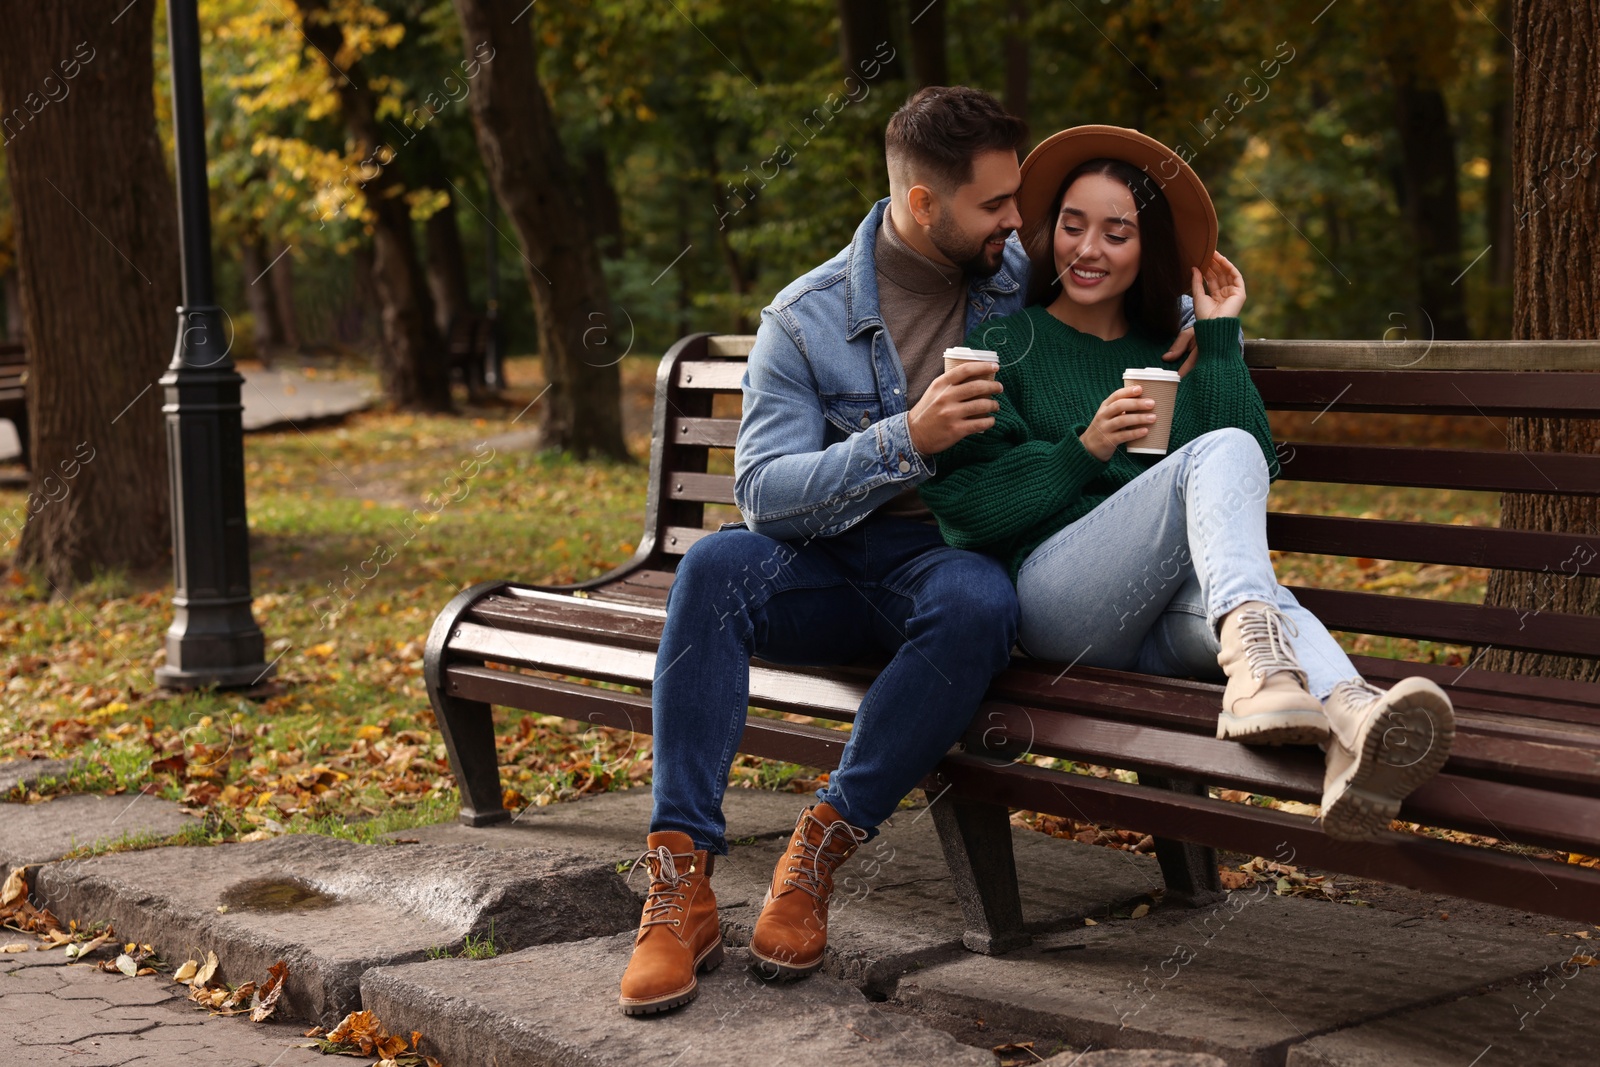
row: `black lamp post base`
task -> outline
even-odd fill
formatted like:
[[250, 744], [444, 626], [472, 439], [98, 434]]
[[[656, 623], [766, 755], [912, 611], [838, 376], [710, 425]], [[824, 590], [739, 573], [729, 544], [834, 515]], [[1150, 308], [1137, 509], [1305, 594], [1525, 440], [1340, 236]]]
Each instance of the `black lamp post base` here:
[[245, 666], [189, 670], [163, 666], [155, 670], [155, 681], [164, 689], [184, 691], [214, 686], [222, 689], [248, 688], [270, 680], [275, 673], [275, 665], [262, 662]]

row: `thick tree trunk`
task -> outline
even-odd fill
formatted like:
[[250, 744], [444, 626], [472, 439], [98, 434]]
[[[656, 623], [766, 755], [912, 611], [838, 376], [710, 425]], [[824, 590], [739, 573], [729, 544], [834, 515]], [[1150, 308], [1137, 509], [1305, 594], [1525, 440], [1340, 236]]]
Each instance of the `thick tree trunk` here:
[[540, 348], [549, 382], [542, 424], [546, 446], [582, 455], [628, 458], [621, 431], [620, 375], [615, 362], [624, 340], [624, 325], [614, 320], [596, 243], [594, 222], [582, 208], [572, 167], [568, 163], [551, 106], [537, 75], [537, 59], [530, 24], [540, 17], [537, 7], [514, 23], [525, 4], [504, 0], [455, 0], [469, 62], [481, 64], [469, 101], [480, 150], [497, 197], [516, 230], [529, 271], [529, 286], [538, 320]]
[[[1600, 69], [1592, 60], [1600, 49], [1600, 9], [1587, 0], [1517, 0], [1510, 24], [1514, 29], [1514, 180], [1517, 226], [1513, 337], [1520, 339], [1600, 339], [1600, 159]], [[1562, 564], [1587, 559], [1600, 549], [1600, 499], [1506, 493], [1502, 503], [1501, 527], [1571, 533], [1573, 556], [1554, 560], [1540, 573], [1492, 572], [1485, 602], [1524, 610], [1600, 615], [1600, 580], [1563, 573]], [[1510, 419], [1508, 429], [1511, 449], [1527, 452], [1600, 453], [1600, 420]], [[1600, 680], [1600, 661], [1530, 654], [1494, 648], [1482, 656], [1485, 668], [1573, 679]]]
[[[434, 319], [432, 301], [418, 257], [406, 190], [393, 162], [398, 149], [388, 146], [376, 118], [377, 94], [371, 91], [362, 62], [333, 73], [343, 121], [363, 161], [352, 181], [360, 184], [372, 217], [373, 277], [380, 300], [384, 340], [379, 349], [378, 371], [386, 401], [400, 410], [452, 411], [448, 355]], [[343, 26], [330, 14], [328, 0], [299, 0], [302, 33], [331, 66], [345, 43]]]
[[[1489, 169], [1486, 185], [1488, 239], [1492, 246], [1487, 258], [1490, 278], [1497, 291], [1509, 294], [1513, 276], [1515, 227], [1511, 179], [1513, 114], [1512, 76], [1513, 54], [1507, 34], [1511, 30], [1512, 0], [1501, 0], [1496, 10], [1495, 26], [1503, 31], [1495, 34], [1490, 123]], [[1489, 336], [1506, 336], [1495, 332]]]
[[7, 161], [15, 213], [22, 310], [30, 345], [33, 459], [28, 519], [18, 552], [19, 563], [38, 566], [59, 588], [106, 568], [144, 569], [165, 560], [170, 550], [168, 486], [160, 388], [154, 384], [172, 356], [179, 293], [176, 203], [155, 121], [152, 58], [152, 4], [123, 9], [122, 0], [88, 0], [71, 6], [6, 0], [0, 8], [0, 114], [27, 117], [21, 129], [8, 130]]
[[240, 242], [239, 248], [243, 273], [244, 292], [253, 323], [252, 337], [257, 357], [266, 365], [270, 365], [274, 357], [285, 345], [284, 336], [270, 285], [265, 276], [273, 268], [266, 252], [266, 243], [259, 234], [253, 234]]
[[[841, 58], [847, 74], [860, 74], [860, 64], [873, 57], [880, 45], [892, 39], [889, 6], [881, 0], [838, 0]], [[884, 81], [898, 80], [904, 77], [897, 48], [889, 61], [881, 63], [880, 78]]]
[[268, 246], [273, 265], [260, 284], [270, 285], [277, 321], [282, 332], [284, 344], [294, 352], [304, 351], [304, 340], [300, 332], [298, 311], [294, 293], [294, 254], [286, 252], [286, 247], [275, 241]]
[[434, 305], [434, 320], [442, 336], [448, 341], [454, 329], [473, 314], [464, 248], [460, 231], [457, 199], [436, 140], [431, 133], [422, 130], [414, 141], [415, 176], [418, 183], [444, 193], [448, 198], [444, 207], [429, 217], [424, 227], [427, 281]]
[[1415, 67], [1414, 57], [1406, 56], [1391, 60], [1395, 122], [1401, 149], [1401, 176], [1405, 194], [1402, 206], [1417, 250], [1419, 303], [1427, 310], [1437, 339], [1461, 339], [1469, 336], [1464, 290], [1455, 282], [1464, 266], [1460, 243], [1460, 215], [1456, 174], [1455, 137], [1441, 87], [1426, 82]]
[[[920, 11], [913, 7], [910, 34], [914, 80], [919, 87], [948, 84], [946, 15], [944, 0], [923, 1]], [[858, 68], [846, 68], [853, 72]]]
[[1004, 103], [1007, 111], [1024, 121], [1028, 120], [1031, 65], [1028, 28], [1029, 14], [1029, 0], [1009, 0], [1003, 51], [1005, 65], [1004, 90]]

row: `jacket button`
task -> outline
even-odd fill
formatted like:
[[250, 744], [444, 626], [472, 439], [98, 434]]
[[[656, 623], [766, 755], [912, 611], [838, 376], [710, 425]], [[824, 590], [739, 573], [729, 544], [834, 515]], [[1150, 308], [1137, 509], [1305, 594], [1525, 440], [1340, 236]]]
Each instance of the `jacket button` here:
[[901, 473], [907, 473], [912, 469], [910, 464], [906, 459], [901, 459], [898, 465], [898, 468]]
[[862, 428], [868, 427], [870, 423], [870, 417], [869, 413], [864, 411], [861, 416], [859, 424]]

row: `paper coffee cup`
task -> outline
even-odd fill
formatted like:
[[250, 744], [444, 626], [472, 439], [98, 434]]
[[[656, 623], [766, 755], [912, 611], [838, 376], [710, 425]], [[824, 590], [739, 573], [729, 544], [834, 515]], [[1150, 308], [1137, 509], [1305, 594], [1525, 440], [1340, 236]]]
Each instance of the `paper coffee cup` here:
[[998, 372], [999, 360], [998, 352], [972, 349], [958, 346], [945, 349], [944, 355], [944, 371], [948, 373], [963, 362], [978, 361], [990, 364], [994, 367], [994, 373]]
[[1123, 373], [1124, 386], [1139, 385], [1142, 389], [1142, 398], [1156, 401], [1152, 413], [1157, 417], [1146, 436], [1129, 443], [1126, 450], [1130, 453], [1163, 455], [1167, 453], [1176, 396], [1181, 378], [1179, 372], [1154, 368], [1128, 368]]

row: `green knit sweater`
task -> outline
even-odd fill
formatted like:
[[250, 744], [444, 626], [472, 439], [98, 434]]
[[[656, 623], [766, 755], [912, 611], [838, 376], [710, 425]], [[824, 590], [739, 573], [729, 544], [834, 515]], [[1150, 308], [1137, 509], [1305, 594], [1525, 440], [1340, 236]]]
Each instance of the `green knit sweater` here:
[[[988, 552], [1008, 563], [1013, 581], [1026, 557], [1041, 543], [1093, 509], [1165, 456], [1129, 453], [1119, 445], [1108, 462], [1100, 462], [1079, 440], [1105, 397], [1122, 386], [1124, 368], [1176, 368], [1160, 359], [1168, 346], [1132, 332], [1110, 342], [1075, 330], [1038, 305], [974, 329], [966, 345], [1001, 352], [999, 409], [992, 428], [967, 437], [935, 458], [936, 473], [920, 490], [950, 545]], [[1238, 426], [1258, 438], [1272, 479], [1280, 474], [1265, 408], [1243, 361], [1237, 317], [1222, 317], [1196, 322], [1199, 361], [1179, 386], [1168, 454], [1213, 429]]]

